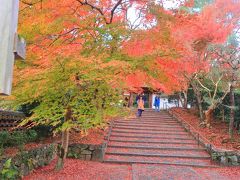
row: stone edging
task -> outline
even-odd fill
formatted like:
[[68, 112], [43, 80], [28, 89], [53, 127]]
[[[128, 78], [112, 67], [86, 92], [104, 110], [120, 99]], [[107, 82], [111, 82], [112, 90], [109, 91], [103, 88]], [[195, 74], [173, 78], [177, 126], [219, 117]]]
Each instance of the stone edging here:
[[195, 128], [191, 126], [181, 118], [179, 117], [170, 110], [168, 110], [168, 113], [180, 123], [185, 129], [187, 131], [199, 142], [199, 144], [203, 145], [209, 153], [210, 154], [213, 161], [217, 161], [218, 162], [222, 165], [227, 166], [231, 165], [238, 166], [240, 165], [240, 153], [239, 151], [235, 151], [222, 149], [217, 148], [211, 144], [208, 140], [197, 133], [195, 132], [193, 132], [193, 130], [196, 131], [196, 129]]

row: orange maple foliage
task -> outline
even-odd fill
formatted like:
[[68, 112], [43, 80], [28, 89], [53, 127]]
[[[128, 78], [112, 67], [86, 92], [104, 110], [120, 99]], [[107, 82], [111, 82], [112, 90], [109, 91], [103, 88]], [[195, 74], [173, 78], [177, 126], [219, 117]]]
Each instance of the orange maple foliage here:
[[[22, 75], [26, 77], [36, 75], [41, 72], [51, 68], [57, 59], [70, 58], [82, 60], [82, 52], [91, 51], [92, 44], [96, 45], [95, 49], [97, 53], [101, 54], [100, 58], [96, 56], [88, 63], [98, 63], [100, 67], [105, 68], [108, 66], [119, 66], [119, 72], [115, 73], [124, 80], [129, 88], [139, 88], [145, 86], [149, 86], [155, 89], [160, 89], [168, 93], [188, 88], [188, 83], [186, 77], [200, 71], [208, 71], [209, 65], [204, 57], [204, 53], [208, 44], [213, 43], [223, 43], [235, 27], [236, 23], [239, 19], [240, 6], [238, 1], [231, 0], [227, 1], [223, 0], [217, 0], [212, 4], [205, 6], [201, 12], [189, 13], [180, 10], [176, 11], [167, 10], [158, 5], [154, 5], [154, 1], [136, 0], [125, 1], [105, 0], [100, 1], [94, 0], [89, 1], [81, 0], [68, 0], [64, 1], [52, 0], [42, 1], [29, 1], [20, 3], [20, 32], [28, 41], [28, 59], [30, 59], [30, 66], [16, 72], [16, 75]], [[156, 70], [165, 74], [165, 78], [154, 76], [150, 73], [137, 68], [135, 72], [131, 73], [125, 79], [124, 66], [128, 67], [129, 63], [116, 63], [119, 61], [112, 61], [112, 63], [105, 63], [97, 60], [117, 49], [120, 52], [137, 58], [149, 55], [148, 64], [150, 71]], [[135, 30], [131, 36], [124, 39], [122, 34], [117, 37], [114, 35], [128, 31], [127, 18], [126, 20], [128, 9], [132, 7], [138, 9], [144, 14], [141, 22], [146, 24], [150, 22], [154, 24], [151, 28]], [[179, 1], [179, 3], [189, 7], [193, 6], [193, 1]], [[146, 66], [145, 61], [141, 66]]]
[[[125, 52], [130, 55], [135, 57], [150, 56], [150, 55], [155, 57], [155, 61], [159, 64], [154, 67], [165, 73], [167, 80], [160, 82], [165, 87], [165, 91], [171, 92], [184, 90], [188, 88], [189, 84], [189, 79], [195, 74], [199, 72], [208, 72], [211, 64], [208, 61], [206, 50], [209, 44], [213, 44], [224, 43], [235, 28], [238, 26], [240, 10], [240, 2], [231, 0], [230, 1], [216, 0], [215, 3], [205, 6], [201, 12], [191, 13], [187, 13], [183, 11], [173, 12], [158, 8], [156, 15], [157, 23], [155, 27], [147, 30], [141, 30], [135, 33], [133, 37], [130, 41], [125, 42], [124, 47]], [[186, 5], [191, 7], [192, 3]]]

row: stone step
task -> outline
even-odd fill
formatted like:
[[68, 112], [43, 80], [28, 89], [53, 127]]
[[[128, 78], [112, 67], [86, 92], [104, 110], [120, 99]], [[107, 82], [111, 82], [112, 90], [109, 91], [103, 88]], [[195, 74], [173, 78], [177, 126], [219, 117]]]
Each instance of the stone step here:
[[[159, 116], [166, 117], [172, 117], [168, 114], [160, 113], [156, 112], [152, 113], [148, 112], [143, 112], [142, 114], [143, 116], [147, 116], [156, 117], [154, 116], [159, 117]], [[134, 113], [135, 113], [135, 112], [134, 111]], [[136, 111], [136, 113], [137, 113], [137, 112]]]
[[173, 120], [161, 120], [163, 119], [154, 120], [140, 119], [128, 119], [124, 120], [117, 120], [113, 122], [144, 122], [159, 123], [179, 123], [177, 121]]
[[178, 158], [195, 159], [204, 159], [211, 160], [211, 156], [209, 155], [172, 155], [156, 153], [133, 153], [117, 152], [107, 152], [106, 155], [110, 155], [127, 156], [132, 156], [149, 157], [155, 157], [172, 158]]
[[164, 127], [183, 127], [179, 124], [175, 124], [163, 123], [156, 123], [142, 122], [114, 122], [114, 124], [121, 125], [121, 124], [126, 125], [142, 125], [146, 126], [144, 125], [149, 125], [161, 127], [161, 126]]
[[111, 163], [116, 163], [133, 164], [137, 163], [140, 164], [154, 164], [171, 165], [182, 166], [199, 167], [210, 168], [214, 168], [218, 167], [217, 165], [213, 164], [207, 160], [197, 160], [197, 159], [193, 161], [192, 159], [175, 159], [175, 160], [171, 158], [148, 158], [150, 157], [145, 158], [141, 157], [137, 158], [138, 157], [132, 157], [131, 159], [131, 156], [127, 157], [107, 156], [104, 162]]
[[182, 127], [180, 123], [174, 122], [159, 122], [143, 121], [114, 121], [114, 124], [127, 124], [125, 125], [137, 124], [142, 125], [140, 124], [149, 125], [164, 126], [164, 125], [167, 126], [180, 126]]
[[133, 116], [126, 118], [129, 119], [153, 119], [154, 120], [159, 119], [174, 120], [172, 117], [166, 116], [148, 116], [144, 115], [146, 116], [142, 115], [141, 117]]
[[[152, 112], [151, 111], [155, 112], [155, 109], [153, 108], [145, 108], [145, 112], [146, 111]], [[157, 113], [169, 113], [165, 110], [161, 109], [160, 112]], [[134, 110], [138, 109], [136, 108], [134, 109], [132, 110]]]
[[157, 150], [161, 150], [178, 151], [205, 151], [206, 149], [201, 147], [191, 148], [192, 147], [187, 148], [189, 147], [173, 147], [169, 146], [165, 147], [158, 146], [160, 147], [150, 145], [152, 146], [135, 145], [113, 145], [109, 144], [108, 147], [111, 148], [119, 148], [117, 149], [121, 148], [136, 149], [146, 149]]
[[[142, 116], [140, 117], [149, 117], [156, 118], [160, 117], [165, 118], [172, 118], [172, 116], [166, 115], [156, 114], [152, 114], [142, 113]], [[132, 115], [132, 118], [134, 115], [136, 114]]]
[[147, 139], [140, 138], [124, 137], [126, 138], [122, 137], [110, 137], [110, 141], [123, 142], [137, 142], [146, 143], [150, 143], [155, 144], [153, 143], [160, 144], [173, 144], [171, 143], [178, 144], [197, 144], [197, 142], [193, 139], [174, 139], [164, 138], [166, 139], [160, 138], [162, 139], [146, 138]]
[[113, 147], [111, 146], [107, 148], [106, 153], [133, 153], [150, 154], [160, 154], [167, 155], [184, 156], [209, 156], [209, 155], [206, 151], [202, 150], [198, 151], [192, 150], [177, 150], [180, 148], [173, 149], [159, 148], [153, 149], [149, 149], [143, 148], [145, 149], [131, 148], [126, 148], [120, 147], [122, 148], [117, 147]]
[[184, 128], [179, 124], [166, 124], [150, 123], [142, 123], [138, 122], [134, 123], [135, 122], [131, 123], [132, 122], [127, 123], [123, 122], [125, 123], [118, 122], [117, 123], [113, 123], [113, 125], [116, 125], [114, 126], [118, 125], [133, 126], [138, 127], [142, 126], [147, 127], [147, 126], [151, 127], [149, 126], [156, 127], [165, 127], [163, 128], [168, 127], [175, 127]]
[[165, 116], [167, 117], [161, 116], [146, 116], [142, 115], [141, 117], [136, 117], [138, 116], [126, 118], [129, 119], [150, 119], [155, 120], [160, 119], [171, 120], [175, 120], [171, 117], [169, 117]]
[[141, 116], [143, 117], [134, 117], [124, 118], [120, 118], [120, 120], [134, 120], [132, 119], [139, 120], [146, 120], [159, 121], [159, 120], [164, 121], [178, 121], [176, 119], [168, 118], [161, 117], [157, 117], [153, 118], [154, 117], [150, 118], [152, 117], [145, 117]]
[[172, 134], [164, 134], [166, 133], [158, 134], [154, 134], [142, 133], [138, 134], [134, 133], [136, 134], [128, 133], [123, 133], [117, 132], [119, 133], [112, 132], [111, 135], [113, 136], [117, 136], [121, 137], [119, 136], [131, 137], [135, 137], [150, 138], [170, 138], [168, 139], [173, 138], [187, 138], [191, 137], [187, 134], [178, 134], [180, 135]]
[[217, 167], [211, 163], [211, 158], [204, 147], [200, 146], [194, 138], [183, 128], [181, 124], [166, 113], [161, 111], [160, 113], [152, 111], [144, 111], [142, 117], [139, 118], [131, 117], [127, 119], [121, 119], [114, 121], [112, 130], [104, 158], [104, 162], [117, 163], [128, 163], [158, 164], [175, 165], [197, 167]]
[[146, 119], [144, 118], [149, 119], [163, 119], [174, 120], [176, 119], [170, 116], [164, 116], [158, 115], [160, 116], [156, 115], [143, 115], [140, 117], [139, 117], [136, 115], [131, 115], [133, 116], [128, 116], [124, 118], [129, 119], [135, 118], [142, 119]]
[[194, 140], [194, 138], [190, 136], [185, 137], [181, 137], [167, 136], [148, 136], [138, 135], [134, 135], [118, 134], [111, 134], [111, 137], [127, 138], [131, 138], [146, 139], [158, 139], [162, 140], [160, 139], [175, 140]]
[[171, 132], [182, 132], [184, 131], [183, 128], [173, 128], [168, 130], [167, 128], [167, 130], [164, 128], [157, 128], [151, 127], [153, 128], [144, 127], [144, 126], [142, 127], [138, 127], [134, 126], [136, 127], [132, 127], [124, 126], [117, 125], [113, 126], [113, 129], [116, 130], [136, 130], [141, 131], [139, 130], [151, 131], [155, 132], [156, 130], [156, 132], [160, 131]]
[[105, 160], [114, 160], [119, 161], [117, 160], [126, 161], [138, 161], [163, 162], [180, 163], [191, 163], [205, 165], [212, 165], [211, 160], [210, 158], [204, 159], [206, 158], [198, 158], [192, 159], [194, 158], [187, 158], [177, 157], [173, 157], [155, 156], [135, 156], [130, 155], [130, 156], [125, 155], [107, 154], [106, 153]]
[[142, 134], [157, 135], [172, 135], [176, 136], [183, 135], [189, 135], [188, 133], [183, 131], [181, 132], [174, 132], [158, 131], [156, 132], [148, 130], [149, 131], [145, 130], [120, 130], [113, 128], [112, 131], [112, 133], [123, 133], [130, 134], [128, 133], [133, 134]]
[[154, 147], [167, 148], [171, 147], [169, 148], [183, 148], [181, 147], [188, 148], [194, 148], [198, 149], [199, 148], [203, 148], [197, 144], [188, 144], [176, 143], [178, 144], [172, 143], [150, 143], [134, 142], [121, 142], [111, 141], [107, 144], [110, 146], [123, 146], [121, 145], [128, 146], [132, 146], [136, 147], [134, 146], [149, 147]]
[[139, 124], [133, 123], [127, 123], [129, 124], [123, 123], [114, 123], [115, 128], [116, 127], [121, 127], [119, 126], [124, 127], [140, 127], [138, 128], [143, 127], [150, 128], [154, 127], [152, 128], [157, 128], [172, 129], [184, 129], [182, 126], [178, 125], [173, 126], [172, 124], [172, 126], [170, 125], [171, 126], [167, 125], [168, 126], [164, 125], [166, 126], [162, 125], [163, 126], [159, 125], [149, 124], [145, 124], [137, 123]]

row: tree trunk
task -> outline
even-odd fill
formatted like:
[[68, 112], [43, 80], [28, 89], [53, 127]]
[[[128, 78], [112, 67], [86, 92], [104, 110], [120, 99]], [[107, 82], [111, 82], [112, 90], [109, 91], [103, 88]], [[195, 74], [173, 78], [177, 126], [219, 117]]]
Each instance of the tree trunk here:
[[201, 94], [199, 94], [201, 93], [197, 94], [197, 103], [199, 111], [200, 119], [202, 121], [204, 121], [204, 115], [203, 111], [202, 102]]
[[225, 122], [225, 111], [223, 107], [221, 110], [222, 120], [222, 122]]
[[234, 111], [235, 103], [234, 92], [234, 88], [231, 84], [230, 90], [230, 94], [229, 92], [230, 96], [230, 107], [231, 105], [230, 115], [229, 130], [229, 135], [231, 139], [233, 138], [234, 122], [234, 117], [235, 113]]
[[[183, 91], [178, 93], [180, 102], [181, 102], [183, 108], [187, 109], [187, 91]], [[182, 95], [183, 92], [183, 97]]]
[[201, 122], [205, 121], [204, 120], [204, 114], [202, 104], [202, 98], [200, 90], [198, 89], [196, 84], [193, 82], [191, 83], [195, 96], [196, 96], [197, 104], [199, 112], [199, 114]]
[[[68, 151], [69, 139], [69, 130], [68, 128], [63, 131], [62, 132], [61, 146], [59, 150], [59, 156], [57, 164], [55, 169], [58, 170], [62, 169], [64, 165], [64, 162], [67, 156]], [[70, 120], [71, 118], [71, 109], [72, 108], [68, 107], [65, 114], [64, 121], [66, 122]]]
[[183, 91], [184, 97], [184, 104], [183, 106], [186, 110], [187, 108], [187, 104], [188, 100], [187, 91]]
[[205, 123], [208, 128], [209, 126], [210, 128], [211, 124], [213, 118], [213, 114], [214, 108], [210, 107], [209, 109], [205, 111]]
[[184, 99], [182, 97], [181, 92], [178, 93], [179, 99], [180, 101], [182, 106], [184, 106]]

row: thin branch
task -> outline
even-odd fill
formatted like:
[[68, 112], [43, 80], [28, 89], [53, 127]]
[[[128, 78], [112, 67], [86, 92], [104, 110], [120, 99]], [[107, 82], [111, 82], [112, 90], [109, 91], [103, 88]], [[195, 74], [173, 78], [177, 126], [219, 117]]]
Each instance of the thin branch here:
[[118, 1], [111, 11], [111, 15], [109, 24], [111, 24], [113, 20], [114, 13], [118, 6], [121, 4], [122, 0], [118, 0]]
[[202, 84], [200, 80], [199, 81], [198, 77], [195, 77], [196, 81], [197, 80], [201, 87], [210, 92], [211, 92], [211, 90]]
[[212, 98], [215, 99], [215, 97], [217, 93], [218, 85], [222, 79], [223, 77], [223, 75], [221, 75], [221, 76], [215, 84], [214, 82], [215, 88], [214, 93]]
[[110, 20], [108, 21], [102, 9], [93, 5], [94, 4], [91, 4], [86, 0], [84, 2], [80, 0], [75, 0], [78, 2], [82, 5], [85, 6], [83, 5], [91, 7], [92, 9], [97, 11], [101, 15], [103, 19], [106, 24], [111, 24], [113, 20], [114, 14], [117, 8], [121, 5], [122, 1], [123, 0], [118, 0], [114, 7], [112, 8], [110, 16]]
[[38, 3], [42, 2], [42, 0], [40, 0], [36, 2], [32, 3], [33, 2], [28, 2], [24, 0], [20, 0], [20, 2], [29, 6], [32, 6]]
[[104, 20], [106, 24], [108, 24], [107, 20], [102, 10], [99, 8], [87, 2], [87, 0], [85, 0], [83, 3], [81, 0], [77, 0], [80, 4], [84, 6], [85, 5], [90, 7], [94, 10], [98, 11], [100, 13]]

